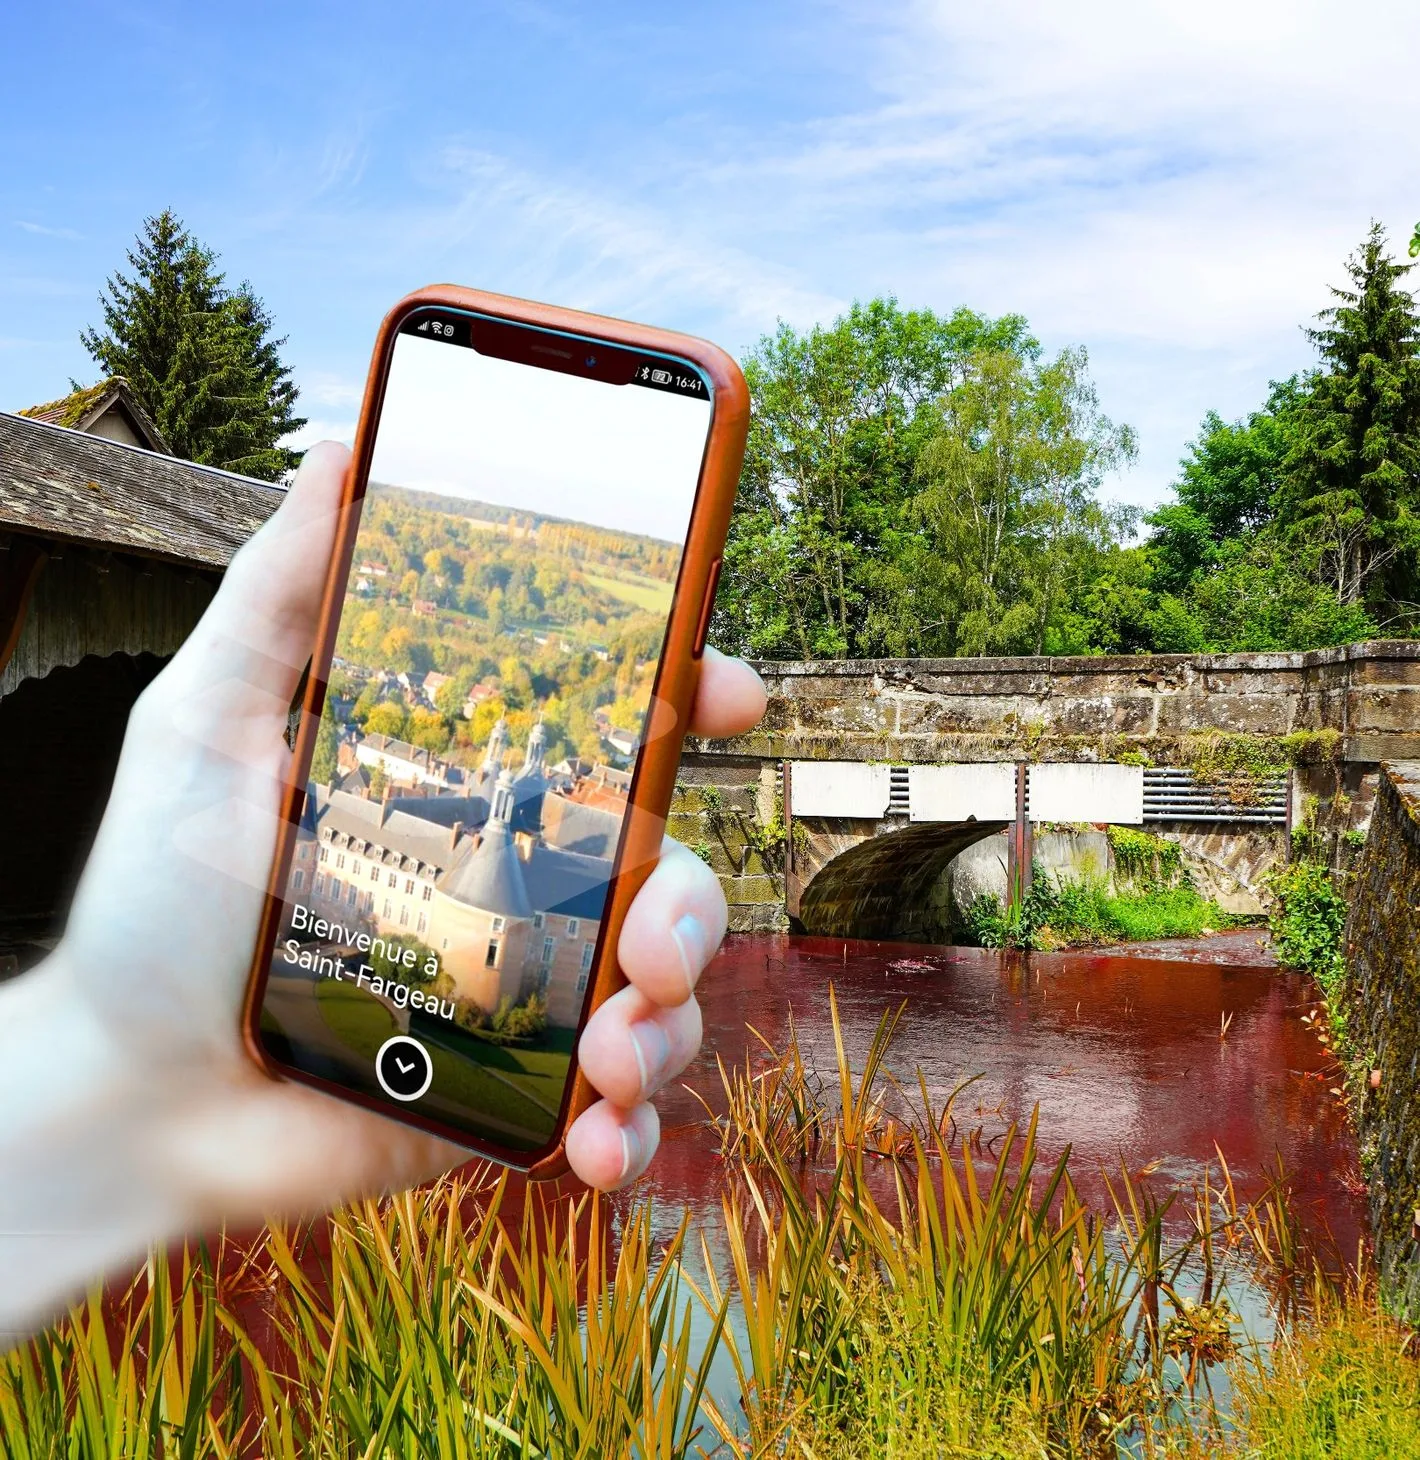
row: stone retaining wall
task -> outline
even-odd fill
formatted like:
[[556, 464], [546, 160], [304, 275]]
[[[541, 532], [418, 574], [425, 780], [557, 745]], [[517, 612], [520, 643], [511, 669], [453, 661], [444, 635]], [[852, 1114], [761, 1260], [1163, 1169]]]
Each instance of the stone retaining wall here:
[[735, 932], [787, 931], [783, 851], [762, 852], [750, 841], [754, 824], [765, 826], [773, 820], [778, 804], [775, 763], [744, 757], [704, 757], [692, 754], [683, 758], [667, 826], [669, 834], [700, 853], [718, 875], [729, 907], [729, 930]]
[[[1357, 864], [1354, 896], [1347, 926], [1347, 947], [1352, 986], [1351, 1035], [1366, 1074], [1360, 1122], [1363, 1157], [1370, 1188], [1370, 1209], [1383, 1281], [1398, 1307], [1413, 1320], [1420, 1316], [1420, 761], [1383, 766], [1367, 844]], [[1379, 1069], [1379, 1087], [1370, 1089], [1369, 1070]]]

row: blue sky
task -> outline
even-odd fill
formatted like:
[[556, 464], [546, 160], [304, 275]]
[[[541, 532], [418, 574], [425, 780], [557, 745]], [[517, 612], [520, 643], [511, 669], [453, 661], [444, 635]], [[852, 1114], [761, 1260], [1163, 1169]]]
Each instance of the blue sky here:
[[218, 6], [69, 2], [10, 25], [0, 120], [0, 409], [41, 401], [96, 373], [76, 338], [98, 316], [97, 293], [145, 214], [170, 206], [264, 296], [282, 331], [313, 433], [349, 435], [376, 321], [398, 295], [443, 278], [691, 330], [741, 353], [781, 317], [799, 326], [830, 318], [855, 298], [893, 292], [905, 305], [1024, 312], [1047, 347], [1086, 345], [1105, 411], [1140, 431], [1141, 461], [1109, 489], [1127, 501], [1158, 501], [1206, 408], [1237, 416], [1311, 356], [1300, 331], [1375, 216], [1402, 250], [1420, 211], [1420, 6], [1231, 0], [944, 3], [715, 4], [250, 4]]

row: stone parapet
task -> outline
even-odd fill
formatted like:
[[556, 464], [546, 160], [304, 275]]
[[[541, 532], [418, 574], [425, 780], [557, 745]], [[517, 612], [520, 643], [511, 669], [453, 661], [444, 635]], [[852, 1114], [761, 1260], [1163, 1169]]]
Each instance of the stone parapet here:
[[1420, 756], [1420, 641], [1379, 641], [1305, 653], [769, 662], [757, 664], [769, 691], [768, 713], [756, 731], [727, 742], [693, 742], [690, 749], [704, 756], [881, 760], [912, 762], [989, 760], [1019, 755], [1031, 759], [1105, 759], [1153, 745], [1166, 755], [1169, 742], [1200, 732], [1217, 731], [1276, 737], [1303, 731], [1335, 731], [1344, 760], [1365, 762]]

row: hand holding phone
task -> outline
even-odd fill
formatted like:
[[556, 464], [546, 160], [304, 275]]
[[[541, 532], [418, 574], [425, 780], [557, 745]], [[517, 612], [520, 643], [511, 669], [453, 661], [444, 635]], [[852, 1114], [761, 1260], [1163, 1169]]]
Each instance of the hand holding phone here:
[[[43, 1325], [84, 1286], [140, 1256], [151, 1244], [282, 1214], [311, 1213], [356, 1196], [401, 1188], [458, 1163], [462, 1148], [292, 1081], [274, 1081], [254, 1065], [240, 1040], [238, 1016], [276, 837], [276, 815], [290, 757], [283, 740], [289, 703], [309, 654], [348, 461], [346, 450], [328, 443], [310, 450], [286, 503], [241, 554], [198, 628], [133, 711], [113, 791], [60, 945], [42, 965], [0, 988], [0, 1331], [14, 1338]], [[678, 966], [668, 954], [669, 933], [692, 900], [701, 911], [724, 906], [709, 868], [667, 857], [634, 899], [618, 947], [630, 983], [590, 1018], [581, 1043], [591, 1083], [608, 1095], [578, 1116], [565, 1142], [572, 1171], [591, 1185], [609, 1188], [638, 1173], [655, 1151], [655, 1110], [627, 1085], [638, 1062], [625, 1036], [642, 1019], [682, 1020]], [[721, 736], [748, 729], [763, 711], [763, 688], [748, 667], [707, 652], [691, 719], [692, 733]], [[630, 1129], [641, 1144], [628, 1171], [623, 1133]]]
[[[13, 1337], [43, 1324], [82, 1287], [160, 1241], [277, 1214], [313, 1212], [358, 1195], [399, 1188], [455, 1165], [466, 1149], [293, 1080], [271, 1080], [242, 1047], [240, 1013], [292, 771], [285, 735], [291, 700], [310, 656], [348, 494], [349, 452], [329, 442], [311, 449], [282, 508], [238, 555], [202, 621], [133, 710], [112, 793], [59, 946], [38, 968], [0, 988], [0, 1327]], [[711, 871], [681, 849], [661, 858], [629, 903], [619, 938], [602, 937], [629, 981], [586, 1019], [578, 1046], [584, 1087], [564, 1142], [567, 1161], [580, 1179], [607, 1189], [638, 1174], [654, 1152], [658, 1130], [630, 1033], [649, 1020], [664, 1026], [671, 1061], [688, 1057], [699, 1029], [674, 928], [689, 911], [712, 927], [724, 902]], [[749, 667], [705, 650], [684, 729], [699, 735], [730, 735], [751, 728], [764, 709], [763, 687]], [[685, 602], [669, 638], [688, 643]], [[674, 765], [656, 770], [668, 798]]]
[[[444, 287], [409, 297], [389, 316], [375, 354], [318, 640], [247, 1004], [246, 1042], [271, 1073], [312, 1085], [544, 1177], [564, 1169], [567, 1127], [595, 1098], [577, 1049], [589, 1017], [622, 983], [615, 944], [633, 896], [661, 854], [664, 819], [694, 692], [747, 422], [747, 396], [737, 366], [703, 341]], [[682, 1066], [700, 1040], [693, 1006], [678, 1020], [646, 1019], [631, 991], [607, 1017], [622, 1016], [637, 1079], [603, 1068], [602, 1085], [645, 1092]], [[724, 923], [686, 913], [665, 950], [685, 1004]], [[624, 1169], [646, 1134], [623, 1128]]]

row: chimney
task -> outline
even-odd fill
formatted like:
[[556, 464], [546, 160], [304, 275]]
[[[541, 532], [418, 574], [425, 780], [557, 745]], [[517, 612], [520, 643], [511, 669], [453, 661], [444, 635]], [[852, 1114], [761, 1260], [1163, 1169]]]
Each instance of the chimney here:
[[451, 850], [456, 847], [464, 825], [463, 821], [456, 821], [451, 825], [450, 836], [450, 841], [449, 845]]

